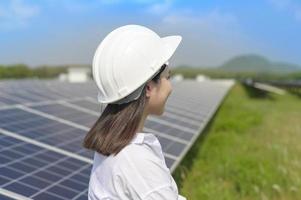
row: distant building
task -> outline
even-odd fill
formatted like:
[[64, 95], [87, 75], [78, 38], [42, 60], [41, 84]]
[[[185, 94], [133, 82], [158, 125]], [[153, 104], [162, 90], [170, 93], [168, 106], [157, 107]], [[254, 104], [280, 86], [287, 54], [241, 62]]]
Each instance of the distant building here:
[[58, 77], [59, 81], [67, 81], [68, 75], [67, 73], [60, 73]]
[[59, 79], [59, 80], [63, 81], [76, 82], [85, 82], [91, 79], [90, 76], [91, 72], [91, 68], [90, 66], [78, 65], [72, 65], [74, 66], [70, 66], [69, 65], [67, 74], [60, 74]]
[[201, 82], [209, 79], [210, 78], [206, 76], [201, 74], [198, 74], [196, 77], [196, 81]]
[[182, 74], [175, 74], [172, 78], [173, 81], [182, 81], [184, 79]]

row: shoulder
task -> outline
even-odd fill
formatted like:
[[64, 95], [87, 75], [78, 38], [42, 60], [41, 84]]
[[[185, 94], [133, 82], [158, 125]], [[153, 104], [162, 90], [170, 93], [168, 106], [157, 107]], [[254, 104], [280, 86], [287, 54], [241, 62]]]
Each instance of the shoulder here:
[[140, 133], [136, 135], [136, 136], [121, 152], [120, 151], [119, 160], [123, 162], [125, 161], [129, 164], [133, 164], [140, 168], [141, 167], [145, 166], [151, 163], [155, 163], [162, 164], [166, 167], [163, 154], [161, 146], [159, 141], [155, 135], [148, 133]]
[[150, 137], [148, 142], [144, 142], [132, 143], [122, 150], [117, 156], [117, 162], [115, 168], [115, 177], [119, 182], [121, 184], [126, 184], [129, 190], [141, 194], [146, 194], [152, 191], [156, 188], [160, 188], [173, 185], [173, 180], [169, 170], [160, 156], [159, 156], [154, 148], [162, 148], [157, 146], [156, 138]]

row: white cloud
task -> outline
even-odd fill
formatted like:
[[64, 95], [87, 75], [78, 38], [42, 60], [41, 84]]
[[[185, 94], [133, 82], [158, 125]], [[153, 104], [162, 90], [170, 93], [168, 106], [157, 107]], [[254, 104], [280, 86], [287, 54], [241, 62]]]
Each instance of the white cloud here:
[[165, 0], [161, 2], [154, 3], [148, 7], [147, 11], [152, 14], [162, 14], [166, 12], [171, 9], [171, 8], [173, 1], [171, 0]]
[[268, 0], [271, 4], [279, 9], [285, 9], [289, 7], [291, 3], [291, 0]]
[[183, 37], [182, 43], [176, 55], [173, 59], [176, 64], [186, 64], [194, 66], [214, 66], [219, 65], [231, 57], [243, 53], [251, 53], [259, 51], [259, 46], [246, 35], [240, 27], [238, 18], [231, 13], [222, 12], [217, 8], [205, 13], [194, 13], [188, 10], [184, 12], [177, 11], [173, 13], [170, 13], [163, 18], [162, 22], [158, 26], [158, 30], [164, 30], [163, 32], [168, 35], [179, 34]]
[[153, 5], [158, 4], [158, 5], [161, 4], [165, 4], [166, 2], [170, 2], [173, 0], [162, 0], [164, 1], [156, 0], [100, 0], [99, 2], [103, 4], [113, 4], [128, 3], [145, 4], [155, 4]]
[[36, 5], [32, 5], [26, 4], [21, 0], [8, 0], [10, 1], [2, 2], [0, 4], [0, 30], [9, 30], [17, 28], [26, 26], [30, 19], [39, 14], [40, 8]]
[[299, 2], [292, 0], [268, 0], [271, 4], [272, 5], [278, 9], [282, 11], [285, 11], [291, 13], [295, 20], [301, 22], [301, 4]]
[[296, 10], [295, 15], [296, 19], [301, 22], [301, 9], [297, 11]]
[[100, 7], [101, 6], [118, 6], [122, 4], [134, 4], [144, 6], [146, 7], [146, 11], [153, 14], [158, 14], [163, 12], [170, 8], [172, 4], [173, 0], [92, 0], [88, 1], [82, 0], [43, 0], [48, 4], [54, 6], [59, 6], [65, 9], [70, 12], [89, 12], [89, 11]]
[[[94, 1], [72, 0], [43, 0], [43, 6], [45, 7], [49, 7], [53, 9], [57, 9], [58, 8], [65, 11], [73, 13], [89, 12], [91, 9], [100, 7], [98, 6], [105, 0], [101, 1]], [[108, 1], [109, 3], [109, 0]]]
[[202, 31], [209, 32], [213, 34], [221, 34], [219, 33], [226, 34], [224, 33], [231, 34], [236, 34], [239, 29], [239, 24], [237, 18], [233, 14], [227, 13], [223, 13], [217, 8], [205, 13], [193, 13], [186, 10], [186, 13], [180, 13], [178, 10], [176, 13], [172, 13], [167, 15], [162, 19], [163, 23], [176, 26], [178, 25], [183, 26], [192, 33]]
[[106, 4], [116, 4], [122, 2], [119, 0], [101, 0], [101, 3]]

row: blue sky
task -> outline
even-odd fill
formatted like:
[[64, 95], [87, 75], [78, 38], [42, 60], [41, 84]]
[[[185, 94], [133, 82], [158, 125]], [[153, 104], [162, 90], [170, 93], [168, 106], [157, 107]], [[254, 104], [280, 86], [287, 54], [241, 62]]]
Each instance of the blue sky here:
[[171, 61], [172, 65], [211, 66], [219, 65], [234, 56], [242, 54], [260, 54], [273, 61], [285, 61], [301, 65], [301, 0], [258, 0], [248, 1], [228, 0], [188, 1], [168, 0], [162, 1], [150, 0], [30, 0], [0, 0], [0, 64], [7, 64], [22, 63], [32, 66], [70, 64], [90, 64], [95, 50], [101, 40], [111, 31], [119, 26], [127, 24], [139, 24], [151, 28], [161, 36], [180, 34], [183, 38], [182, 42]]

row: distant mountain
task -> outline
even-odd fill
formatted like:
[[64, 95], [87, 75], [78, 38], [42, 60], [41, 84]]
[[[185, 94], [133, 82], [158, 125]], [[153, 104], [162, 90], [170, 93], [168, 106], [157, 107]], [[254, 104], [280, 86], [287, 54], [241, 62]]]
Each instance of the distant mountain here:
[[296, 65], [288, 63], [280, 62], [272, 62], [265, 58], [265, 57], [257, 55], [241, 55], [243, 56], [238, 56], [231, 59], [218, 68], [228, 71], [249, 72], [291, 72], [299, 70], [301, 70], [301, 66]]

